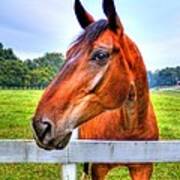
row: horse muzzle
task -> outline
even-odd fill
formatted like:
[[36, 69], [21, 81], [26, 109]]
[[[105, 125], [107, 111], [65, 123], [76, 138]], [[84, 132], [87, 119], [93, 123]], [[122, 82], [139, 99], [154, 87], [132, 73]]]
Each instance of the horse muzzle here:
[[56, 133], [55, 126], [49, 121], [43, 121], [37, 120], [39, 121], [33, 121], [32, 126], [33, 130], [33, 134], [37, 144], [39, 147], [47, 150], [60, 149], [64, 149], [67, 145], [70, 140], [72, 133], [71, 131], [67, 132], [60, 133], [60, 135]]

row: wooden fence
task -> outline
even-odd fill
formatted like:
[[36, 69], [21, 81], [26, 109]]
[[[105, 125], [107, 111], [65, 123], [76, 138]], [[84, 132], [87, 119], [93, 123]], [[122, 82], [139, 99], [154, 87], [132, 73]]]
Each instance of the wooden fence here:
[[119, 163], [117, 162], [126, 163], [130, 163], [135, 162], [139, 163], [150, 162], [180, 162], [180, 141], [98, 141], [76, 140], [72, 141], [68, 146], [68, 147], [61, 151], [60, 150], [46, 151], [37, 147], [34, 141], [30, 140], [0, 140], [0, 163], [58, 163], [62, 164], [62, 180], [72, 180], [76, 179], [76, 163], [88, 162], [101, 163]]

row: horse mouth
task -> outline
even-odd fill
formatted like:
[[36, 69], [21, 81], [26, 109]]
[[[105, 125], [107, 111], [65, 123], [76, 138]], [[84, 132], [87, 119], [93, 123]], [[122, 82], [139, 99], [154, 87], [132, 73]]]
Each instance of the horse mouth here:
[[64, 138], [59, 141], [56, 139], [54, 139], [48, 142], [49, 143], [44, 143], [40, 141], [35, 137], [36, 144], [41, 148], [47, 150], [63, 150], [68, 144], [71, 138], [72, 133], [68, 133], [70, 134], [67, 134]]
[[55, 148], [55, 149], [60, 150], [64, 149], [66, 147], [70, 140], [72, 133], [69, 133], [69, 134], [65, 136], [63, 140], [59, 143], [58, 144]]

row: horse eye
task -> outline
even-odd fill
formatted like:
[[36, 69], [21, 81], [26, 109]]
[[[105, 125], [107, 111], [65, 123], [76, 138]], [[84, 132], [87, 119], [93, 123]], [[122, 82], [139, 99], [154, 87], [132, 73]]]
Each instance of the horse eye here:
[[91, 59], [99, 63], [100, 64], [105, 64], [106, 63], [108, 58], [109, 58], [110, 54], [107, 52], [100, 51], [96, 52], [93, 54]]

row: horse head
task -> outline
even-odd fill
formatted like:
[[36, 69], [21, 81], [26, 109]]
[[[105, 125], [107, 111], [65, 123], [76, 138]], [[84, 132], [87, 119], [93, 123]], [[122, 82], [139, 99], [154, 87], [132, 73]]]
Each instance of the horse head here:
[[38, 105], [33, 121], [34, 134], [38, 144], [45, 149], [61, 149], [65, 147], [69, 141], [73, 130], [79, 126], [104, 112], [113, 110], [122, 106], [129, 94], [131, 83], [131, 74], [128, 54], [126, 51], [126, 45], [124, 29], [116, 10], [113, 0], [103, 0], [103, 9], [107, 19], [96, 21], [94, 19], [83, 7], [79, 0], [75, 0], [75, 13], [80, 25], [84, 30], [82, 34], [73, 42], [66, 55], [66, 62], [58, 74], [46, 89]]

